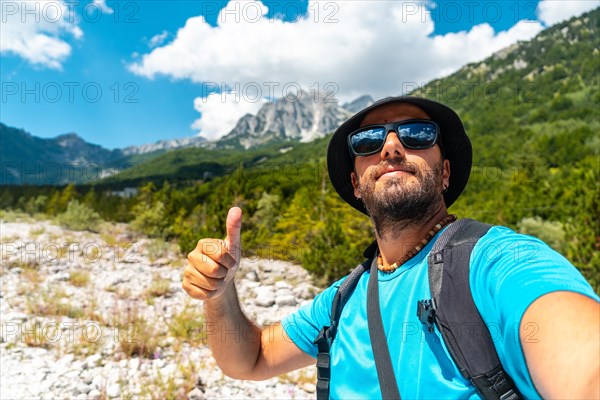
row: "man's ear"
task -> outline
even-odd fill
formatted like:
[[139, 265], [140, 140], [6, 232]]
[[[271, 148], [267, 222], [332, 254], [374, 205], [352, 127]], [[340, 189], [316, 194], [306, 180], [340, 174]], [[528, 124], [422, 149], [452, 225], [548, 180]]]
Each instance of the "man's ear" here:
[[351, 182], [354, 189], [354, 194], [356, 198], [361, 198], [360, 192], [358, 188], [358, 184], [359, 180], [358, 176], [354, 171], [352, 172], [351, 173]]
[[443, 162], [443, 172], [442, 176], [443, 184], [443, 188], [448, 188], [449, 184], [450, 172], [450, 163], [448, 159], [444, 159]]

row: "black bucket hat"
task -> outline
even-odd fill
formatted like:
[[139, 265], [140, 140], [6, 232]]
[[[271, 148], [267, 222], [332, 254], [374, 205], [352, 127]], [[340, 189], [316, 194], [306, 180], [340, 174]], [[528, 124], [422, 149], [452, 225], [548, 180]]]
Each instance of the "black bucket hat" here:
[[337, 193], [350, 205], [364, 214], [368, 214], [362, 201], [355, 197], [350, 175], [353, 170], [353, 159], [349, 151], [347, 141], [348, 135], [359, 127], [366, 114], [378, 107], [392, 103], [408, 103], [419, 107], [434, 121], [440, 126], [440, 131], [445, 158], [449, 160], [451, 173], [448, 188], [444, 195], [445, 204], [448, 208], [459, 197], [466, 185], [470, 174], [472, 163], [472, 146], [459, 117], [451, 108], [435, 101], [418, 97], [401, 96], [385, 98], [374, 103], [368, 107], [357, 113], [341, 125], [334, 133], [329, 143], [327, 153], [327, 163], [330, 179]]

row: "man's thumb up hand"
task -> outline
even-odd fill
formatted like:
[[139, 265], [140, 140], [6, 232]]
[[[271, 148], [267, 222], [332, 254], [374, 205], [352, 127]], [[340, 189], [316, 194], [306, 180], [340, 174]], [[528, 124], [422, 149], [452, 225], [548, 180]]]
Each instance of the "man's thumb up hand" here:
[[191, 297], [201, 300], [215, 299], [221, 297], [229, 286], [239, 266], [241, 255], [241, 238], [242, 210], [238, 207], [234, 207], [229, 210], [226, 222], [226, 236], [224, 240], [216, 239], [201, 239], [194, 250], [188, 254], [188, 263], [185, 269], [182, 287]]
[[241, 208], [237, 207], [232, 207], [229, 211], [227, 216], [226, 223], [226, 231], [225, 244], [230, 253], [236, 260], [238, 262], [240, 261], [241, 251], [241, 236], [242, 216], [242, 212]]

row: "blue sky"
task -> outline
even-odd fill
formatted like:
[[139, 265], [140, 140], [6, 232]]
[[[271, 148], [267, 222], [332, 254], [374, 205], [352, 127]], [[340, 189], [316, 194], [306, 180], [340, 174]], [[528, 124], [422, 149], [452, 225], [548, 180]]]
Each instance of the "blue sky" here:
[[[341, 103], [366, 93], [378, 97], [402, 92], [407, 88], [450, 73], [466, 63], [479, 60], [518, 40], [528, 40], [548, 25], [598, 6], [599, 1], [445, 1], [427, 2], [367, 1], [266, 0], [262, 2], [192, 1], [93, 1], [67, 2], [50, 0], [26, 3], [1, 0], [2, 28], [0, 38], [1, 122], [41, 137], [51, 137], [73, 131], [88, 141], [111, 149], [200, 134], [210, 139], [216, 139], [229, 131], [242, 114], [256, 111], [267, 98], [284, 96], [299, 87], [316, 96], [318, 90], [333, 91]], [[236, 93], [217, 94], [226, 88], [237, 89]]]

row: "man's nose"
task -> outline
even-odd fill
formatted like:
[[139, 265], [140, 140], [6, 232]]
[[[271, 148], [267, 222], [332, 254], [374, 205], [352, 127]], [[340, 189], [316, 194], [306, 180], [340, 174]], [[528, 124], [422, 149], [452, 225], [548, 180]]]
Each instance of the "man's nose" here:
[[384, 159], [399, 157], [405, 158], [405, 149], [400, 141], [396, 132], [392, 130], [389, 130], [386, 139], [381, 151], [381, 158]]

